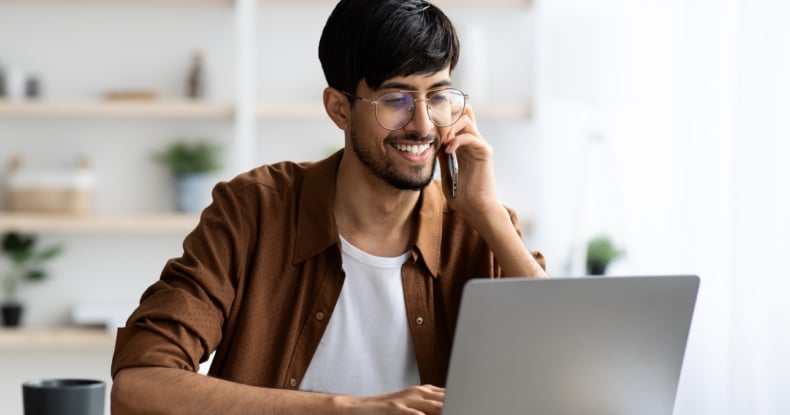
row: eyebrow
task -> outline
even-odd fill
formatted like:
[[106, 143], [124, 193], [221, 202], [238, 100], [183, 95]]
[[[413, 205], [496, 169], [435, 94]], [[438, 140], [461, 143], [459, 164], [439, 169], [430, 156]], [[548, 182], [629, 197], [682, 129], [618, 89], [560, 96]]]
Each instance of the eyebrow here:
[[[416, 91], [420, 90], [413, 85], [404, 82], [390, 81], [391, 82], [386, 82], [378, 89], [396, 89], [412, 91]], [[427, 90], [431, 90], [446, 86], [452, 86], [451, 80], [447, 79], [446, 80], [442, 80], [431, 85]]]

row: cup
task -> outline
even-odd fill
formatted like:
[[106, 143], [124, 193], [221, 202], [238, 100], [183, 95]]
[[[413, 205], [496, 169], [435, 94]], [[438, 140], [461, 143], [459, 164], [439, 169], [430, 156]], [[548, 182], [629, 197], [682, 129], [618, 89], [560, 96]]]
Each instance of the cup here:
[[104, 382], [99, 380], [79, 379], [43, 379], [29, 381], [22, 383], [24, 415], [103, 415], [104, 410], [105, 388]]

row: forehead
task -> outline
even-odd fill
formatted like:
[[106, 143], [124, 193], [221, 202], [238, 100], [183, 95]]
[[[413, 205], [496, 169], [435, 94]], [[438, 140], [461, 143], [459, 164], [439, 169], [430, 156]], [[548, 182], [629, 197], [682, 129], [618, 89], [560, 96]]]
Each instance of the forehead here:
[[391, 78], [383, 82], [381, 86], [378, 90], [398, 89], [405, 90], [412, 90], [417, 91], [434, 89], [438, 87], [447, 86], [451, 85], [450, 71], [449, 66], [437, 72], [424, 74], [414, 74], [407, 76], [399, 76]]

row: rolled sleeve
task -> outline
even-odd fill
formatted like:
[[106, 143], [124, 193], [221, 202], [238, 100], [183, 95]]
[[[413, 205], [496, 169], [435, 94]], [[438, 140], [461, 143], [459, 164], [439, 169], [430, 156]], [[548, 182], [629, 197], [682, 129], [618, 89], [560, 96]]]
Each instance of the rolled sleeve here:
[[158, 281], [149, 287], [142, 296], [140, 304], [127, 321], [127, 326], [118, 330], [111, 372], [114, 377], [122, 369], [132, 367], [168, 367], [197, 371], [201, 361], [205, 361], [221, 341], [223, 325], [234, 305], [237, 277], [244, 272], [242, 259], [249, 256], [251, 219], [248, 212], [256, 212], [255, 207], [245, 206], [238, 194], [242, 184], [230, 182], [217, 184], [213, 193], [213, 203], [203, 212], [197, 228], [185, 238], [183, 256], [168, 261]]

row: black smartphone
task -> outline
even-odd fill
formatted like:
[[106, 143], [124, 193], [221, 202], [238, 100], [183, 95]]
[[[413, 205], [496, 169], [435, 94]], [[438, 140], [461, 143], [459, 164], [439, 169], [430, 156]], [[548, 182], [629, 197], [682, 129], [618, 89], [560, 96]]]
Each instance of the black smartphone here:
[[458, 171], [459, 173], [457, 157], [454, 151], [453, 153], [448, 154], [448, 166], [449, 174], [451, 182], [451, 194], [453, 199], [455, 199], [457, 195], [458, 183]]

